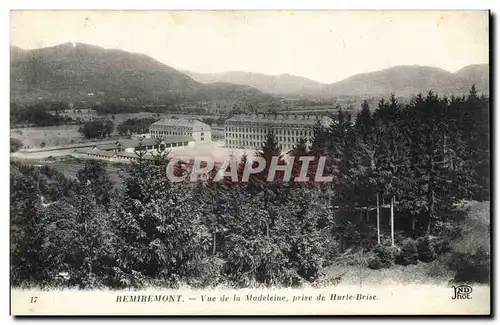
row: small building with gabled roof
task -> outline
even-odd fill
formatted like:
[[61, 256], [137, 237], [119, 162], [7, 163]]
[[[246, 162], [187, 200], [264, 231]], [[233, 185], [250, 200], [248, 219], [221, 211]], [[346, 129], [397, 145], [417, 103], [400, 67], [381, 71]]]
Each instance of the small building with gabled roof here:
[[191, 136], [168, 136], [155, 138], [157, 137], [118, 140], [114, 143], [111, 143], [96, 145], [91, 149], [107, 152], [120, 153], [124, 152], [133, 153], [137, 151], [146, 151], [146, 152], [162, 150], [168, 150], [172, 148], [183, 147], [190, 147], [194, 146], [194, 138]]

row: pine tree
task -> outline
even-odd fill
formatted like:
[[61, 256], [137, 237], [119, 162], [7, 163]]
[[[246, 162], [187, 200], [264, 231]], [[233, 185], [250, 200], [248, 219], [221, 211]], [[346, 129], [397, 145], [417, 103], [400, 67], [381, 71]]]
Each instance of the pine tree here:
[[394, 211], [396, 200], [396, 196], [401, 197], [406, 191], [408, 185], [407, 172], [409, 167], [408, 162], [408, 150], [409, 148], [407, 136], [402, 128], [400, 119], [401, 107], [399, 103], [392, 94], [389, 103], [381, 100], [378, 108], [375, 114], [375, 118], [379, 124], [378, 131], [381, 136], [378, 156], [380, 160], [380, 165], [379, 172], [383, 195], [388, 196], [390, 204], [391, 218], [391, 244], [394, 245], [394, 230], [395, 218]]
[[358, 205], [366, 207], [367, 215], [374, 206], [376, 211], [377, 235], [377, 243], [381, 244], [380, 217], [380, 196], [383, 186], [383, 182], [380, 175], [381, 161], [381, 150], [382, 132], [380, 128], [380, 122], [377, 120], [371, 122], [370, 133], [366, 134], [359, 134], [364, 129], [355, 125], [358, 135], [353, 150], [353, 157], [354, 161], [352, 170], [353, 176], [356, 182], [356, 198]]
[[[259, 184], [258, 186], [262, 188], [270, 190], [275, 188], [275, 186], [271, 186], [271, 184], [264, 185], [267, 181], [268, 176], [273, 157], [278, 157], [278, 165], [285, 164], [282, 153], [282, 149], [277, 140], [273, 132], [267, 133], [266, 139], [262, 146], [260, 150], [256, 152], [256, 156], [264, 159], [266, 164], [264, 169], [262, 172], [255, 176], [255, 180], [254, 184]], [[283, 172], [279, 171], [275, 173], [273, 184], [278, 184], [282, 182], [283, 176]], [[252, 167], [256, 167], [256, 163], [254, 162], [255, 165]]]
[[351, 121], [351, 117], [347, 113], [339, 112], [339, 119], [338, 123], [334, 123], [328, 127], [326, 140], [327, 150], [327, 165], [329, 168], [328, 172], [334, 176], [334, 180], [333, 185], [337, 194], [337, 199], [342, 209], [351, 213], [354, 208], [355, 203], [353, 195], [353, 191], [355, 183], [355, 176], [353, 172], [355, 161], [354, 150], [355, 144], [357, 140], [355, 131]]
[[361, 138], [365, 138], [372, 133], [372, 126], [373, 122], [369, 106], [366, 100], [365, 100], [362, 105], [361, 110], [358, 114], [356, 118], [355, 127], [358, 134]]
[[316, 174], [316, 168], [315, 170], [316, 163], [314, 160], [309, 163], [308, 169], [306, 173], [306, 177], [310, 178], [308, 182], [296, 182], [294, 178], [300, 177], [300, 174], [305, 161], [299, 160], [303, 157], [313, 157], [313, 155], [309, 149], [307, 144], [307, 140], [301, 137], [298, 142], [295, 144], [290, 153], [293, 158], [293, 169], [291, 179], [294, 186], [314, 186], [314, 178]]
[[300, 157], [304, 155], [307, 155], [309, 151], [308, 148], [307, 141], [306, 139], [301, 137], [297, 143], [293, 146], [291, 153], [292, 156], [296, 157]]
[[[311, 146], [310, 150], [313, 155], [317, 157], [324, 156], [328, 148], [329, 131], [318, 121], [313, 128], [313, 135], [311, 141]], [[335, 126], [339, 123], [334, 123]]]
[[443, 110], [447, 103], [439, 99], [437, 95], [430, 91], [425, 98], [418, 98], [412, 102], [408, 108], [408, 127], [411, 133], [411, 164], [412, 168], [411, 179], [414, 184], [414, 188], [412, 201], [414, 202], [412, 209], [416, 210], [420, 215], [423, 211], [426, 217], [421, 223], [425, 224], [425, 234], [431, 235], [432, 224], [436, 221], [438, 208], [444, 209], [451, 203], [448, 197], [443, 195], [443, 189], [446, 183], [447, 176], [443, 154], [443, 130], [447, 131], [447, 125], [442, 116]]
[[266, 136], [266, 139], [262, 146], [260, 151], [257, 152], [257, 155], [264, 158], [266, 162], [271, 160], [273, 156], [281, 156], [282, 149], [277, 140], [276, 137], [273, 132], [269, 132]]

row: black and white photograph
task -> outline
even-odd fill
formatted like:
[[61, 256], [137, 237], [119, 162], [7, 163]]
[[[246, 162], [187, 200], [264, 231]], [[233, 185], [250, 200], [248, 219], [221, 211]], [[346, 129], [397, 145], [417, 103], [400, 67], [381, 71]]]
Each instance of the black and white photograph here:
[[490, 315], [491, 269], [490, 11], [486, 10], [319, 10], [315, 11], [241, 10], [10, 10], [10, 275], [11, 315], [306, 315]]

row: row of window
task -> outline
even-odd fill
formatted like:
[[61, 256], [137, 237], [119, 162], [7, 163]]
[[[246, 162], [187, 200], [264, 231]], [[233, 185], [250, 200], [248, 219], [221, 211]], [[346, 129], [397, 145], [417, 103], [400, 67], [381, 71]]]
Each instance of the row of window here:
[[282, 134], [280, 135], [303, 136], [312, 136], [312, 130], [310, 129], [306, 130], [302, 129], [303, 130], [291, 129], [293, 130], [287, 129], [268, 129], [256, 128], [230, 127], [226, 127], [226, 136], [229, 134], [243, 133], [266, 134], [272, 132], [277, 135]]
[[[266, 139], [266, 135], [260, 135], [246, 134], [238, 136], [233, 134], [230, 134], [226, 133], [226, 139], [242, 139], [255, 140], [259, 140], [263, 141]], [[277, 140], [280, 141], [296, 142], [301, 138], [303, 138], [307, 140], [309, 137], [300, 135], [300, 136], [285, 137], [286, 136], [281, 136], [276, 136]]]
[[[258, 142], [257, 142], [240, 141], [240, 142], [228, 144], [230, 143], [225, 144], [227, 148], [236, 148], [241, 149], [239, 148], [252, 149], [259, 149], [262, 147], [262, 143]], [[293, 148], [293, 144], [284, 144], [280, 145], [282, 149], [289, 149]]]
[[[184, 135], [191, 136], [193, 132], [189, 131], [174, 131], [170, 130], [168, 131], [151, 131], [151, 135], [156, 136], [177, 135]], [[204, 132], [202, 130], [201, 135], [202, 136], [204, 136]]]
[[190, 127], [170, 127], [166, 126], [164, 127], [151, 127], [150, 131], [160, 131], [160, 132], [164, 131], [168, 131], [185, 132], [192, 132], [194, 128]]
[[261, 148], [261, 144], [253, 143], [249, 142], [248, 144], [241, 143], [235, 144], [227, 144], [226, 147], [231, 148], [237, 148], [254, 149], [259, 149]]
[[[253, 146], [260, 147], [263, 143], [263, 141], [254, 141], [240, 140], [226, 139], [226, 146]], [[278, 137], [277, 140], [278, 140], [278, 144], [285, 147], [290, 147], [297, 143], [299, 140], [298, 138], [282, 137]]]
[[165, 136], [191, 136], [192, 134], [191, 132], [181, 131], [183, 132], [170, 130], [168, 131], [153, 131], [152, 130], [151, 135], [156, 137]]

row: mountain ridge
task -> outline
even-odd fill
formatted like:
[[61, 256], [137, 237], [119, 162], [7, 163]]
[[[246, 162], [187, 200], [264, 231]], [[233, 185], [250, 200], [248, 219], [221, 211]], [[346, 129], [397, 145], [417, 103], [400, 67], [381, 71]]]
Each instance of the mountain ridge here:
[[231, 83], [248, 85], [270, 94], [277, 95], [283, 95], [292, 94], [303, 91], [307, 91], [318, 87], [322, 87], [324, 84], [320, 82], [300, 76], [285, 73], [278, 75], [269, 75], [261, 73], [242, 71], [233, 71], [209, 74], [199, 73], [187, 70], [181, 70], [196, 81], [207, 83], [222, 81]]
[[235, 99], [254, 102], [266, 102], [274, 96], [284, 96], [327, 99], [342, 96], [386, 96], [393, 92], [399, 96], [409, 96], [432, 89], [441, 95], [457, 95], [466, 94], [471, 85], [475, 84], [479, 92], [489, 93], [489, 64], [474, 64], [466, 66], [454, 73], [435, 67], [416, 65], [399, 65], [376, 71], [356, 74], [337, 82], [327, 84], [303, 77], [285, 73], [277, 75], [240, 71], [235, 71], [206, 74], [176, 69], [142, 53], [133, 53], [118, 49], [106, 49], [95, 45], [68, 42], [49, 47], [28, 50], [10, 45], [11, 65], [11, 99], [16, 100], [35, 100], [40, 98], [59, 100], [88, 99], [87, 94], [97, 94], [105, 100], [109, 99], [142, 102], [178, 102], [223, 99]]
[[267, 100], [271, 97], [257, 89], [246, 86], [220, 84], [212, 85], [202, 84], [179, 71], [145, 54], [133, 53], [116, 49], [106, 49], [98, 46], [80, 43], [64, 43], [55, 46], [29, 50], [25, 50], [18, 47], [11, 47], [11, 62], [10, 66], [11, 96], [12, 100], [33, 100], [38, 98], [60, 100], [88, 99], [88, 94], [100, 96], [105, 100], [122, 100], [140, 102], [176, 102], [233, 98], [242, 98], [249, 101], [260, 101]]
[[[235, 71], [206, 74], [182, 70], [188, 75], [200, 82], [212, 82], [227, 79], [235, 75], [259, 76], [261, 78], [268, 78], [267, 84], [277, 83], [281, 76], [308, 80], [316, 85], [307, 88], [302, 86], [303, 93], [287, 89], [290, 91], [279, 91], [283, 86], [277, 86], [273, 89], [269, 89], [267, 85], [259, 85], [254, 82], [241, 80], [235, 82], [239, 84], [250, 84], [256, 88], [274, 95], [288, 95], [322, 97], [372, 95], [387, 95], [393, 92], [403, 96], [411, 95], [421, 92], [425, 92], [431, 89], [444, 95], [457, 95], [466, 93], [473, 83], [480, 92], [488, 93], [489, 79], [489, 64], [472, 64], [464, 67], [454, 73], [437, 67], [417, 65], [398, 65], [375, 71], [359, 73], [336, 82], [328, 84], [298, 76], [288, 74], [270, 75], [258, 73]], [[295, 90], [302, 87], [296, 85]]]

